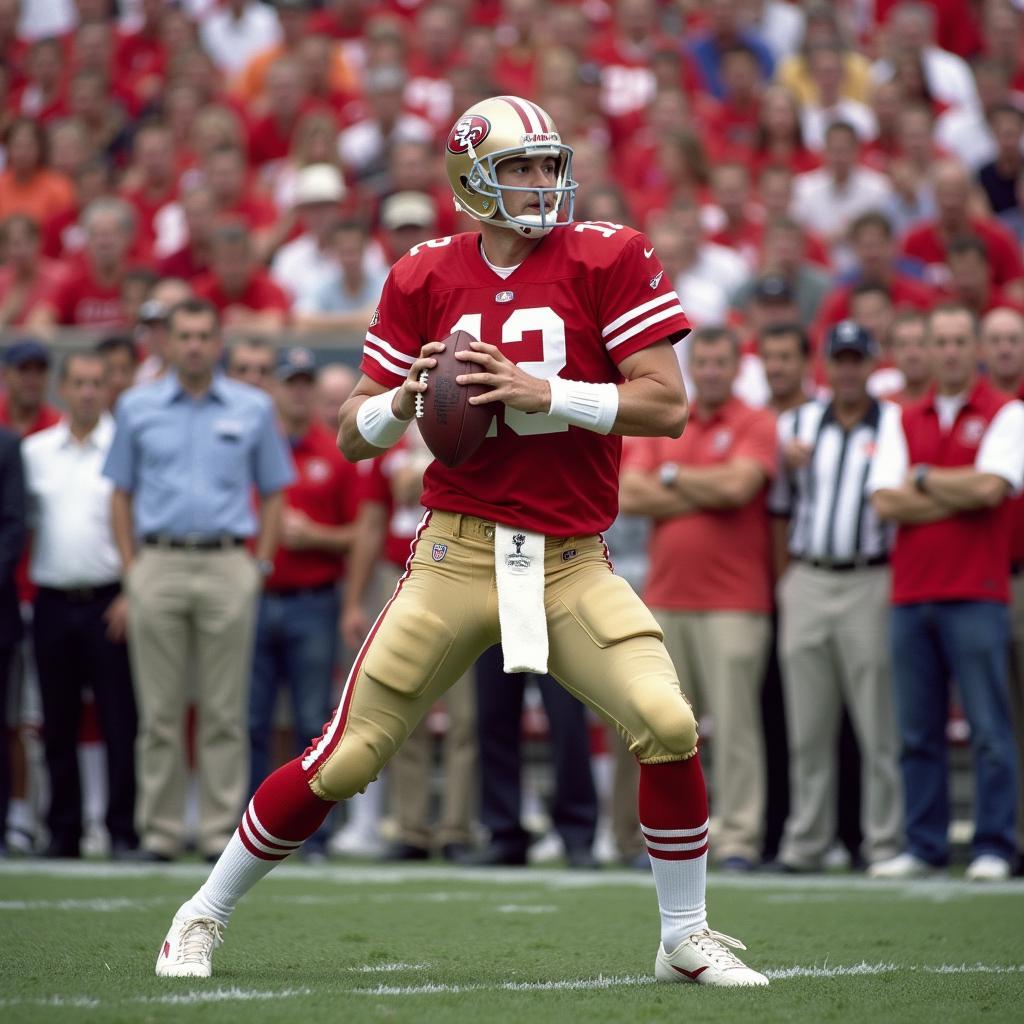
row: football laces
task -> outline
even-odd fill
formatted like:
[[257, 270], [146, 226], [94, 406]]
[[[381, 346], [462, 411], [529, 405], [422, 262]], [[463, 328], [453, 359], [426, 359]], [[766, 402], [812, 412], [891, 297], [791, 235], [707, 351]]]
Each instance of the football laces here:
[[[422, 418], [424, 414], [424, 398], [422, 393], [417, 393], [414, 400], [415, 418]], [[429, 375], [428, 369], [424, 369], [419, 372], [418, 378], [419, 382], [423, 384], [427, 383]]]

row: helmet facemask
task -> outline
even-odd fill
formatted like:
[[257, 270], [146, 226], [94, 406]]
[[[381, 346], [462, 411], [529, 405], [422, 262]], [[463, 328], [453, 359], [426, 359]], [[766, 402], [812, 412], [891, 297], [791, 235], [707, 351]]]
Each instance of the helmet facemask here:
[[[482, 215], [468, 207], [456, 198], [456, 206], [476, 219], [515, 231], [525, 237], [543, 237], [555, 227], [572, 223], [577, 182], [572, 179], [573, 150], [560, 142], [549, 142], [535, 149], [529, 146], [504, 149], [479, 157], [472, 144], [468, 144], [468, 152], [473, 161], [469, 177], [462, 182], [466, 189], [485, 198], [481, 206], [485, 210], [489, 201], [494, 204], [494, 212]], [[555, 185], [548, 187], [532, 187], [503, 185], [497, 181], [497, 169], [501, 162], [515, 158], [553, 157], [559, 162]], [[505, 194], [527, 193], [537, 196], [541, 214], [513, 216], [505, 207]], [[565, 219], [559, 220], [563, 207], [565, 201]]]

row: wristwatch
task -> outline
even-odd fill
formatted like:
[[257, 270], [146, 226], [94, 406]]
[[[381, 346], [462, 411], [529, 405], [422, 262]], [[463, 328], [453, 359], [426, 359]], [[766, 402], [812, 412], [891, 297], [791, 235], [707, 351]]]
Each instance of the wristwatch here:
[[672, 487], [678, 478], [680, 473], [680, 464], [672, 462], [665, 462], [660, 466], [659, 473], [659, 478], [662, 485], [666, 487]]
[[922, 494], [926, 493], [926, 482], [927, 476], [930, 470], [930, 466], [926, 464], [920, 464], [914, 467], [912, 476], [914, 488]]
[[272, 560], [268, 559], [259, 559], [256, 564], [260, 575], [265, 579], [269, 577], [274, 571], [274, 564]]

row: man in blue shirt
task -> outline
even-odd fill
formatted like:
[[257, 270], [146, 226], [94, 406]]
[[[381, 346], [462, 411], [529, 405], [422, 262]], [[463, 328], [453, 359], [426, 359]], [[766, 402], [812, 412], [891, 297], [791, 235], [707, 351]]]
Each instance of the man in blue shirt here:
[[743, 24], [740, 5], [734, 0], [715, 0], [707, 8], [708, 30], [694, 38], [687, 48], [696, 64], [705, 89], [718, 100], [726, 100], [728, 92], [722, 76], [722, 65], [725, 54], [731, 50], [740, 49], [746, 50], [756, 58], [763, 82], [771, 81], [774, 73], [774, 60], [771, 51], [758, 34]]
[[[115, 483], [112, 520], [127, 593], [129, 646], [139, 702], [138, 823], [144, 852], [152, 859], [173, 859], [183, 847], [186, 774], [185, 711], [193, 699], [199, 708], [196, 744], [200, 777], [199, 852], [214, 859], [229, 839], [247, 791], [246, 699], [256, 599], [276, 548], [280, 526], [283, 488], [295, 478], [290, 457], [276, 423], [270, 397], [255, 388], [226, 378], [215, 370], [222, 352], [219, 318], [212, 304], [190, 298], [172, 309], [168, 318], [168, 375], [127, 391], [118, 403], [116, 434], [103, 472]], [[254, 558], [246, 544], [255, 537]]]

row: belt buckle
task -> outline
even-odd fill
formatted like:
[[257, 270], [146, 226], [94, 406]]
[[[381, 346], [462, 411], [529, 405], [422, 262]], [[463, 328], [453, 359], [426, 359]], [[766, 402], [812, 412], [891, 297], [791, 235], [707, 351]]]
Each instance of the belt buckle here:
[[200, 545], [203, 539], [201, 535], [193, 533], [184, 535], [182, 542], [184, 550], [191, 552], [195, 552], [200, 550]]

